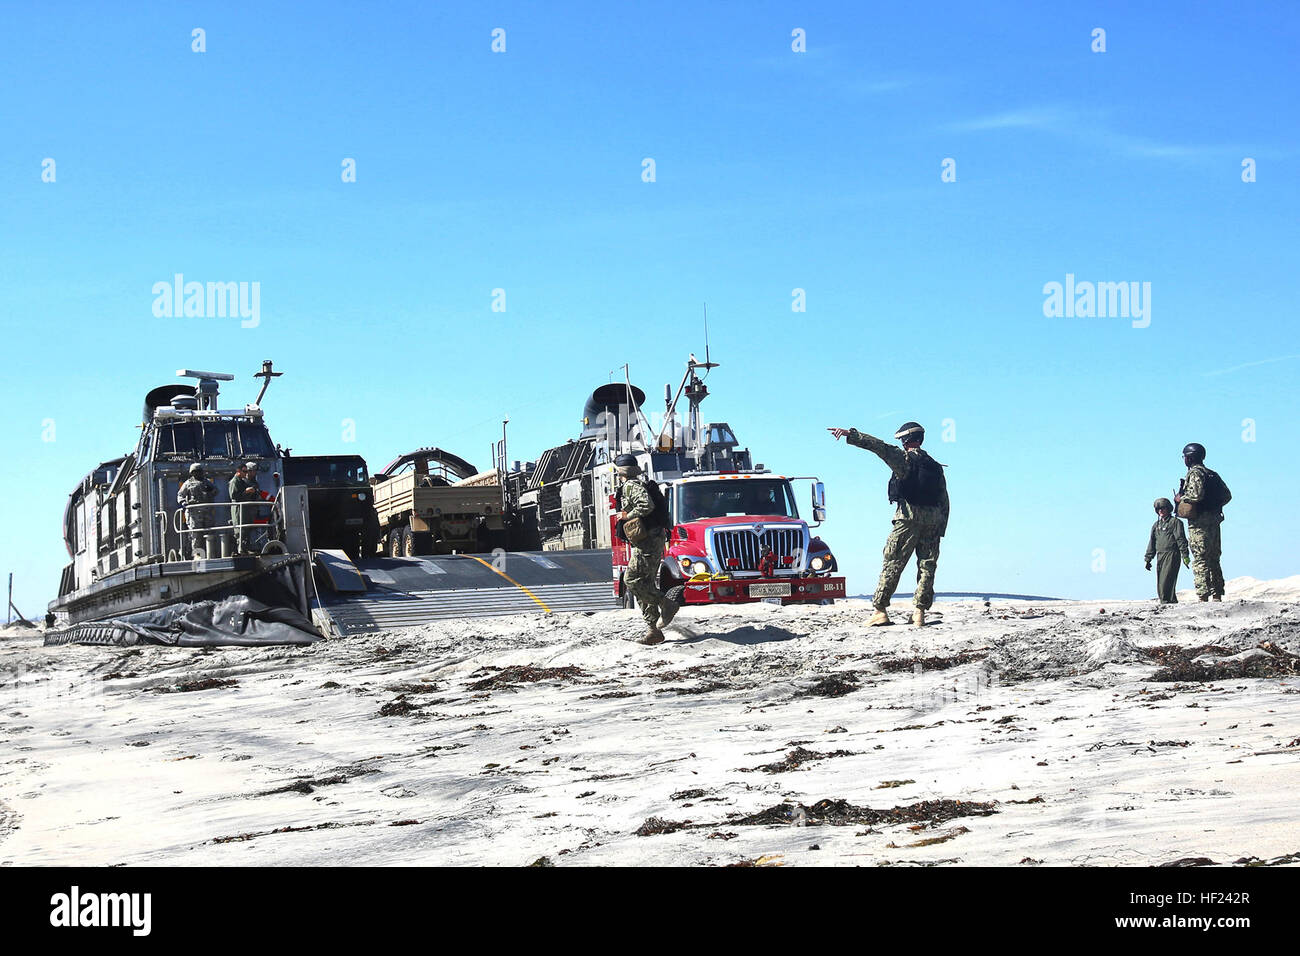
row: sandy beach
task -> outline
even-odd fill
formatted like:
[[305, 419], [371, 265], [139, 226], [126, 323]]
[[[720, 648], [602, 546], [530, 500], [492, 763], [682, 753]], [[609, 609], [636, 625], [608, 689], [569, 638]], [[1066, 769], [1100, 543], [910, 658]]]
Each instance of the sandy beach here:
[[868, 605], [859, 599], [811, 609], [764, 605], [682, 612], [663, 645], [649, 649], [620, 639], [640, 633], [634, 612], [616, 611], [454, 621], [297, 648], [195, 650], [42, 646], [39, 633], [9, 628], [0, 647], [0, 865], [458, 865], [1155, 865], [1184, 861], [1294, 865], [1300, 861], [1300, 827], [1294, 806], [1300, 775], [1300, 577], [1275, 582], [1233, 581], [1224, 603], [962, 601], [939, 605], [941, 623], [867, 630]]

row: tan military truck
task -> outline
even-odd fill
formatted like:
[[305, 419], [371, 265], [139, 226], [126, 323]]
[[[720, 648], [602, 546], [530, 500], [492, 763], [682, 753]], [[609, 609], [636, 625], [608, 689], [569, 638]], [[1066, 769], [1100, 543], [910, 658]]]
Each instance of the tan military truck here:
[[384, 550], [389, 557], [406, 557], [434, 554], [489, 552], [504, 541], [503, 494], [496, 471], [481, 472], [462, 458], [433, 446], [402, 454], [371, 479]]

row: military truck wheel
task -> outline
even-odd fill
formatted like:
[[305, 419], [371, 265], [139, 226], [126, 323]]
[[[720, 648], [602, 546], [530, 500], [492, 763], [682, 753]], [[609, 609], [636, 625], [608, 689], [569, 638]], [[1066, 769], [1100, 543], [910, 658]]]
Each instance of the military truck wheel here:
[[361, 545], [360, 550], [362, 558], [373, 558], [380, 545], [382, 538], [377, 519], [372, 512], [368, 517], [365, 527], [360, 536]]
[[395, 527], [388, 532], [386, 551], [389, 557], [400, 557], [403, 555], [402, 546], [402, 528]]
[[409, 525], [401, 529], [399, 542], [400, 556], [411, 557], [415, 556], [414, 535]]

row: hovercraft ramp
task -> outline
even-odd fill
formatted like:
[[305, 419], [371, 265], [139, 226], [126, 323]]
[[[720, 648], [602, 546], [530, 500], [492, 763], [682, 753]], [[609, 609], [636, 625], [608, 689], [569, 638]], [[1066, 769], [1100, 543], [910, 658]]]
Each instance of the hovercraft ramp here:
[[435, 620], [519, 614], [605, 610], [617, 607], [613, 593], [610, 553], [606, 551], [531, 552], [368, 559], [356, 566], [339, 551], [317, 551], [316, 559], [319, 611], [327, 614], [334, 629], [345, 636], [418, 625]]

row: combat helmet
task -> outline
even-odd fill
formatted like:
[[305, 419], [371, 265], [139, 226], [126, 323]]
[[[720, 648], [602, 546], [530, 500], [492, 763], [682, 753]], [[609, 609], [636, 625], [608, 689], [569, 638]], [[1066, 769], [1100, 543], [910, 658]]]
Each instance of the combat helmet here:
[[1206, 450], [1202, 444], [1193, 442], [1183, 446], [1182, 454], [1185, 459], [1191, 459], [1192, 463], [1199, 464], [1204, 462], [1206, 455]]
[[617, 473], [623, 477], [635, 477], [641, 473], [641, 469], [635, 456], [628, 453], [618, 455], [614, 462]]
[[188, 470], [190, 475], [195, 476], [202, 477], [205, 472], [204, 466], [200, 463], [191, 463]]
[[1172, 512], [1173, 510], [1173, 505], [1171, 501], [1163, 496], [1154, 500], [1154, 508], [1158, 511], [1162, 509], [1166, 509]]
[[909, 421], [900, 426], [894, 436], [897, 440], [904, 441], [914, 440], [918, 442], [923, 442], [925, 433], [924, 427], [918, 423], [913, 421]]

